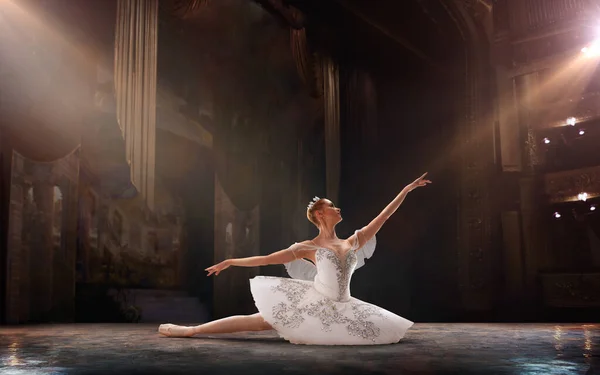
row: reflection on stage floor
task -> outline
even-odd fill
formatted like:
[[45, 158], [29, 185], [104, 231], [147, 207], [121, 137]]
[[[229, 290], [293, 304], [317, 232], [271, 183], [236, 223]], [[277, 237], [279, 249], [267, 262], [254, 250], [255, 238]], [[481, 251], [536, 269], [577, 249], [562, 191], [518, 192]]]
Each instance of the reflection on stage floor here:
[[416, 324], [400, 343], [386, 346], [340, 347], [300, 346], [290, 344], [280, 338], [274, 331], [188, 338], [168, 338], [157, 335], [157, 325], [141, 324], [69, 324], [71, 325], [9, 326], [0, 327], [0, 374], [181, 374], [185, 373], [206, 374], [354, 374], [438, 374], [561, 375], [574, 374], [583, 375], [600, 374], [600, 324]]

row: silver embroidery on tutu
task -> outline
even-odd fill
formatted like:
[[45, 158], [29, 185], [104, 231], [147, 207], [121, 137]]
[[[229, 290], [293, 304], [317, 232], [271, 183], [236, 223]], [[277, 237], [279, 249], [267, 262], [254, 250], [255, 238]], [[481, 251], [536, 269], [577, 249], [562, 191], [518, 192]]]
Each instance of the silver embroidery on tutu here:
[[349, 287], [352, 275], [355, 270], [365, 264], [364, 259], [370, 258], [374, 251], [376, 242], [374, 238], [357, 251], [356, 246], [340, 258], [331, 250], [324, 248], [318, 248], [315, 255], [316, 266], [302, 258], [286, 265], [287, 272], [295, 279], [259, 276], [250, 280], [252, 294], [256, 305], [263, 318], [285, 339], [297, 344], [332, 345], [365, 345], [397, 343], [413, 323], [382, 308], [351, 297]]

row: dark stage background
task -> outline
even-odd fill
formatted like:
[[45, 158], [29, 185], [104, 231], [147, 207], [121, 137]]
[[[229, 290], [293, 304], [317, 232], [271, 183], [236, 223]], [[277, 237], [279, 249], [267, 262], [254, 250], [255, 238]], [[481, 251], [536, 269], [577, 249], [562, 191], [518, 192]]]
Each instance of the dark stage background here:
[[[119, 0], [25, 0], [0, 3], [0, 131], [2, 235], [0, 259], [1, 321], [6, 324], [42, 322], [197, 322], [229, 315], [255, 312], [247, 280], [255, 275], [286, 276], [283, 266], [228, 270], [217, 278], [207, 278], [203, 269], [226, 258], [269, 254], [317, 234], [305, 217], [306, 206], [313, 196], [332, 198], [343, 212], [339, 235], [346, 236], [367, 223], [409, 183], [426, 171], [434, 184], [413, 192], [379, 233], [376, 255], [353, 276], [352, 294], [417, 322], [506, 321], [595, 321], [600, 305], [600, 240], [596, 205], [600, 190], [600, 157], [597, 151], [600, 79], [592, 25], [600, 10], [590, 1], [426, 1], [286, 0], [156, 0], [123, 2]], [[143, 29], [149, 34], [137, 46], [131, 36]], [[142, 14], [136, 33], [129, 22]]]

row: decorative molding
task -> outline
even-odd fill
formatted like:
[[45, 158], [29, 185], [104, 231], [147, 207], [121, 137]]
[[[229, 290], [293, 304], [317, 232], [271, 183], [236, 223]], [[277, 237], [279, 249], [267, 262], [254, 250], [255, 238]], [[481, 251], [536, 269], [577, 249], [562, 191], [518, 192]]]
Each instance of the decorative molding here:
[[530, 125], [527, 128], [527, 139], [524, 146], [525, 146], [527, 158], [528, 167], [532, 170], [537, 166], [541, 164], [541, 160], [540, 159], [538, 146], [539, 142], [537, 135], [534, 129]]
[[594, 167], [546, 174], [544, 177], [545, 183], [545, 191], [552, 203], [557, 203], [573, 201], [578, 201], [578, 193], [587, 192], [589, 199], [600, 195], [600, 166]]

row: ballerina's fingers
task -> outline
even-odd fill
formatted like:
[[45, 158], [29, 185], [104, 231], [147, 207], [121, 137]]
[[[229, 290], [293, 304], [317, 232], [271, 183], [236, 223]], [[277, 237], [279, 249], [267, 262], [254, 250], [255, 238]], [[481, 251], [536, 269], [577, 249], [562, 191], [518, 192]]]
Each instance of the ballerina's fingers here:
[[424, 186], [428, 183], [432, 183], [431, 182], [430, 180], [425, 180], [426, 175], [427, 177], [428, 172], [426, 172], [412, 183], [413, 186], [420, 186], [418, 187]]
[[426, 185], [431, 183], [431, 181], [427, 180], [420, 180], [422, 181], [418, 181], [413, 185], [417, 187], [422, 187], [426, 186]]
[[212, 276], [210, 275], [215, 274], [215, 276], [219, 275], [222, 269], [220, 269], [216, 266], [212, 266], [204, 270], [210, 272], [206, 275], [208, 276]]

